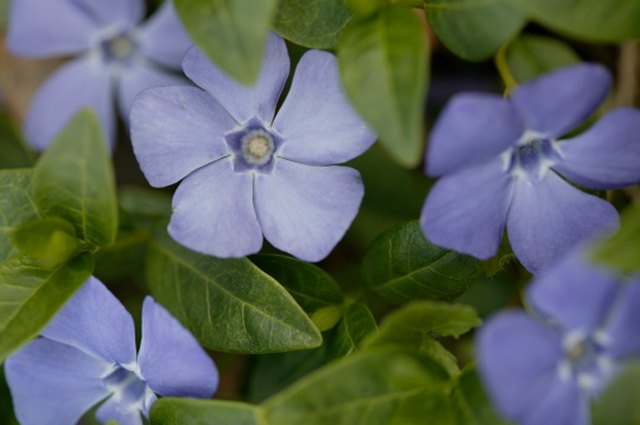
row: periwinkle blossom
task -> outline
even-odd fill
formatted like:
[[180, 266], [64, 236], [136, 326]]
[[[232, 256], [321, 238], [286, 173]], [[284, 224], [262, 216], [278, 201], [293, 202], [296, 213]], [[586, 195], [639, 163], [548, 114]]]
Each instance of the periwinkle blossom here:
[[558, 70], [516, 88], [509, 99], [490, 94], [461, 94], [453, 98], [442, 113], [432, 133], [426, 161], [426, 173], [432, 176], [442, 176], [432, 189], [422, 210], [421, 223], [426, 237], [438, 245], [484, 259], [495, 255], [500, 244], [505, 224], [513, 251], [524, 266], [535, 273], [585, 239], [618, 226], [619, 219], [615, 208], [604, 200], [575, 188], [571, 182], [586, 188], [599, 190], [620, 188], [640, 181], [640, 112], [630, 108], [619, 108], [611, 111], [585, 132], [565, 140], [558, 139], [576, 128], [592, 115], [606, 97], [610, 84], [610, 75], [601, 65], [581, 64]]
[[181, 181], [173, 197], [173, 212], [168, 229], [170, 235], [178, 242], [193, 250], [219, 257], [239, 257], [259, 252], [264, 237], [275, 247], [308, 261], [319, 261], [327, 255], [342, 237], [357, 213], [364, 192], [358, 171], [347, 167], [332, 165], [350, 160], [365, 151], [375, 140], [375, 136], [351, 108], [343, 93], [334, 55], [316, 50], [307, 51], [300, 60], [287, 97], [276, 115], [276, 105], [288, 76], [290, 64], [285, 43], [279, 36], [270, 35], [263, 65], [257, 81], [252, 87], [239, 85], [215, 66], [195, 47], [187, 52], [183, 64], [184, 73], [199, 87], [167, 87], [147, 90], [136, 98], [131, 116], [131, 129], [134, 151], [143, 172], [153, 187], [164, 187]]
[[191, 44], [176, 15], [170, 0], [165, 3], [148, 21], [140, 23], [145, 13], [145, 0], [13, 0], [10, 12], [7, 45], [11, 52], [29, 58], [75, 57], [49, 77], [34, 97], [25, 120], [24, 129], [27, 140], [38, 150], [44, 150], [72, 116], [84, 107], [91, 107], [96, 111], [112, 147], [115, 139], [116, 127], [114, 104], [116, 99], [122, 116], [127, 118], [135, 95], [142, 90], [150, 87], [175, 84], [184, 80], [173, 71], [179, 69], [183, 55]]
[[180, 323], [150, 297], [145, 298], [142, 314], [142, 339], [137, 357], [134, 323], [128, 312], [100, 281], [92, 277], [80, 289], [46, 328], [41, 337], [8, 358], [5, 367], [6, 378], [13, 397], [14, 408], [17, 418], [22, 425], [73, 425], [93, 406], [102, 402], [95, 416], [103, 423], [113, 419], [121, 425], [142, 425], [141, 415], [148, 416], [150, 408], [157, 398], [156, 393], [163, 396], [209, 398], [214, 394], [218, 383], [218, 373], [214, 364], [195, 339]]
[[536, 315], [530, 316], [521, 311], [504, 312], [489, 320], [476, 339], [479, 368], [492, 398], [505, 417], [521, 425], [590, 425], [590, 403], [600, 395], [626, 360], [640, 357], [640, 308], [640, 278], [636, 276], [625, 280], [609, 271], [587, 263], [582, 252], [576, 252], [544, 271], [528, 290], [528, 299]]

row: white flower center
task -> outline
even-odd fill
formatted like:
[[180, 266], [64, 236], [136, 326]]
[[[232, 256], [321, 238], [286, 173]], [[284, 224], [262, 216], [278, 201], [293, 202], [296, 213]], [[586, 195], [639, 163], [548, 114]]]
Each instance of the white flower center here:
[[262, 129], [257, 129], [249, 132], [241, 138], [241, 149], [244, 159], [249, 163], [255, 165], [264, 165], [270, 160], [275, 148], [275, 144], [271, 135]]

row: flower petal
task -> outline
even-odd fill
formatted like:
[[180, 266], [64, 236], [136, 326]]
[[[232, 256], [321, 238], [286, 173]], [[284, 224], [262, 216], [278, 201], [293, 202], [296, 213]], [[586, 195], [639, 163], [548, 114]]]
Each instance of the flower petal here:
[[421, 216], [421, 226], [426, 237], [435, 244], [483, 259], [491, 258], [496, 253], [501, 241], [508, 210], [511, 200], [512, 186], [510, 177], [502, 170], [502, 162], [499, 158], [482, 165], [470, 167], [442, 178], [433, 186], [424, 205]]
[[551, 385], [548, 392], [537, 405], [533, 405], [531, 409], [522, 420], [523, 425], [590, 425], [589, 405], [587, 399], [582, 393], [575, 380], [565, 380], [557, 379], [555, 383]]
[[426, 172], [433, 177], [452, 173], [464, 167], [485, 162], [497, 156], [515, 143], [524, 132], [523, 124], [519, 115], [512, 105], [499, 96], [486, 94], [462, 94], [454, 97], [448, 104], [440, 116], [431, 134], [426, 162]]
[[177, 86], [151, 89], [137, 96], [131, 111], [131, 134], [133, 149], [142, 170], [150, 184], [155, 187], [163, 187], [177, 182], [195, 170], [228, 154], [227, 146], [224, 140], [224, 133], [235, 126], [235, 122], [209, 93], [195, 87]]
[[609, 189], [620, 188], [640, 182], [640, 137], [640, 111], [630, 108], [619, 108], [607, 114], [589, 130], [579, 136], [561, 143], [559, 147], [562, 153], [563, 160], [554, 166], [556, 170], [570, 180], [582, 186], [593, 189]]
[[[17, 55], [36, 58], [76, 54], [88, 49], [91, 44], [92, 35], [99, 31], [100, 25], [80, 8], [71, 0], [65, 0], [53, 2], [43, 2], [39, 0], [12, 0], [8, 22], [7, 48]], [[51, 18], [55, 15], [55, 20]]]
[[178, 187], [173, 198], [173, 213], [168, 229], [169, 234], [179, 243], [195, 251], [222, 258], [241, 257], [258, 252], [262, 245], [262, 235], [254, 207], [253, 198], [253, 177], [251, 173], [234, 173], [231, 158], [225, 158], [204, 167], [187, 176]]
[[103, 384], [101, 377], [111, 369], [110, 364], [77, 349], [42, 337], [32, 342], [8, 358], [5, 366], [6, 378], [12, 394], [15, 414], [22, 425], [65, 425], [74, 424], [93, 406], [109, 395]]
[[556, 138], [574, 129], [592, 115], [598, 107], [605, 99], [611, 84], [611, 77], [608, 71], [603, 66], [595, 64], [581, 64], [560, 69], [519, 87], [513, 93], [511, 99], [514, 105], [522, 115], [527, 129], [541, 133], [551, 138]]
[[558, 366], [563, 356], [561, 337], [558, 333], [531, 318], [521, 311], [504, 312], [493, 318], [481, 328], [476, 339], [476, 346], [479, 370], [492, 398], [502, 413], [510, 419], [525, 417], [539, 402], [554, 384], [558, 375]]
[[286, 46], [281, 37], [271, 34], [269, 38], [265, 57], [259, 77], [256, 84], [250, 87], [240, 85], [216, 66], [200, 51], [195, 46], [188, 50], [183, 61], [183, 68], [186, 75], [195, 83], [212, 94], [239, 123], [243, 123], [256, 116], [267, 123], [272, 121], [278, 100], [289, 73], [290, 63]]
[[100, 406], [96, 413], [96, 417], [101, 423], [105, 424], [110, 420], [116, 421], [118, 425], [143, 425], [141, 412], [136, 409], [132, 410], [123, 411], [121, 404], [113, 397], [111, 397]]
[[142, 320], [142, 340], [138, 360], [142, 376], [152, 390], [165, 397], [185, 397], [208, 398], [212, 397], [217, 387], [219, 379], [218, 372], [213, 362], [190, 332], [185, 328], [161, 306], [154, 301], [150, 296], [144, 300]]
[[617, 211], [610, 203], [572, 187], [550, 170], [541, 180], [534, 183], [525, 178], [516, 178], [513, 202], [507, 218], [507, 229], [510, 243], [515, 254], [525, 268], [535, 274], [559, 259], [579, 243], [607, 231], [615, 230], [619, 225], [619, 219]]
[[579, 248], [546, 270], [528, 288], [528, 298], [533, 306], [543, 314], [555, 321], [559, 322], [567, 331], [581, 331], [588, 335], [600, 326], [608, 313], [617, 294], [619, 287], [615, 274], [587, 263], [584, 251]]
[[47, 338], [76, 348], [106, 360], [114, 364], [131, 365], [136, 361], [136, 352], [135, 333], [133, 321], [130, 315], [119, 301], [98, 279], [91, 277], [68, 302], [41, 334]]
[[611, 343], [609, 347], [609, 351], [615, 358], [623, 358], [640, 355], [640, 334], [638, 331], [638, 323], [640, 323], [640, 310], [638, 307], [640, 304], [640, 278], [636, 278], [623, 285], [618, 295], [617, 301], [613, 308], [604, 331]]
[[336, 57], [330, 53], [316, 50], [311, 50], [304, 54], [298, 65], [287, 97], [274, 121], [274, 127], [285, 139], [280, 155], [289, 159], [315, 165], [329, 165], [345, 162], [361, 154], [375, 142], [376, 136], [356, 113], [345, 96], [340, 80]]
[[44, 150], [59, 132], [75, 114], [85, 107], [92, 107], [99, 118], [105, 133], [112, 147], [115, 141], [115, 120], [112, 102], [111, 83], [109, 72], [92, 58], [84, 58], [75, 60], [64, 65], [51, 76], [38, 91], [30, 106], [25, 123], [25, 134], [28, 141], [38, 150]]
[[257, 175], [255, 183], [255, 198], [257, 214], [265, 236], [272, 245], [303, 260], [313, 262], [319, 261], [327, 256], [344, 235], [357, 214], [364, 194], [364, 190], [359, 173], [354, 169], [338, 166], [309, 166], [281, 159], [277, 163], [271, 175]]
[[183, 86], [188, 85], [188, 81], [180, 76], [175, 74], [170, 73], [150, 65], [151, 64], [139, 64], [128, 69], [121, 74], [118, 91], [118, 101], [121, 115], [128, 124], [135, 97], [143, 91], [151, 88], [176, 85]]
[[171, 0], [166, 0], [164, 4], [140, 29], [140, 37], [139, 39], [143, 53], [150, 58], [155, 61], [170, 68], [180, 69], [184, 57], [187, 50], [193, 43], [187, 34], [178, 18]]

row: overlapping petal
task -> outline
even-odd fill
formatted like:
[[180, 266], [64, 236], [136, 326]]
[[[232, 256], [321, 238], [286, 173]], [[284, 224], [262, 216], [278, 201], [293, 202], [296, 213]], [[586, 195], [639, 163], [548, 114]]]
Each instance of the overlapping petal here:
[[97, 278], [91, 277], [87, 281], [65, 305], [58, 314], [42, 332], [43, 337], [68, 345], [114, 364], [128, 365], [136, 363], [136, 353], [135, 332], [132, 318], [122, 305]]
[[183, 26], [178, 18], [171, 0], [167, 0], [163, 6], [141, 27], [139, 39], [143, 53], [154, 61], [171, 68], [179, 69], [183, 60], [185, 54], [192, 43]]
[[271, 175], [257, 175], [255, 183], [255, 200], [258, 217], [265, 236], [272, 245], [301, 259], [312, 262], [319, 261], [326, 257], [344, 235], [349, 226], [357, 214], [364, 192], [359, 173], [351, 168], [339, 166], [311, 166], [280, 159]]
[[337, 58], [328, 52], [313, 50], [304, 54], [297, 66], [287, 98], [278, 112], [273, 125], [286, 141], [280, 154], [283, 157], [308, 164], [321, 165], [329, 165], [345, 162], [361, 154], [374, 143], [376, 136], [352, 108], [343, 91], [338, 72]]
[[560, 147], [563, 159], [553, 167], [570, 180], [582, 186], [592, 189], [611, 189], [625, 187], [640, 181], [640, 117], [640, 111], [630, 108], [619, 108], [607, 114], [590, 129], [579, 136], [561, 143]]
[[615, 358], [622, 359], [632, 356], [640, 356], [640, 332], [638, 332], [638, 323], [640, 323], [640, 310], [638, 307], [640, 304], [640, 278], [636, 277], [622, 286], [618, 295], [617, 301], [614, 306], [603, 330], [609, 343], [609, 351]]
[[243, 123], [256, 116], [268, 123], [272, 121], [278, 100], [289, 73], [290, 63], [285, 43], [281, 37], [272, 34], [269, 38], [264, 61], [256, 84], [250, 87], [244, 86], [238, 83], [217, 67], [199, 50], [195, 46], [188, 50], [184, 58], [183, 69], [186, 75], [195, 83], [212, 94], [239, 123]]
[[155, 187], [163, 187], [177, 182], [195, 170], [228, 154], [227, 146], [224, 140], [224, 133], [235, 126], [235, 122], [215, 99], [206, 92], [198, 88], [185, 86], [158, 88], [139, 94], [132, 110], [131, 119], [131, 131], [133, 148], [141, 168], [150, 184]]
[[37, 339], [8, 358], [5, 367], [6, 378], [12, 394], [15, 414], [22, 425], [64, 425], [75, 424], [83, 415], [88, 410], [108, 395], [107, 389], [103, 386], [101, 377], [111, 368], [110, 363], [70, 346], [46, 339]]
[[245, 256], [260, 251], [263, 238], [254, 207], [253, 194], [253, 176], [249, 173], [234, 173], [232, 159], [225, 158], [204, 167], [187, 176], [180, 184], [173, 197], [173, 213], [168, 229], [169, 233], [176, 241], [193, 250], [223, 258]]
[[143, 303], [142, 330], [142, 339], [138, 359], [140, 370], [144, 379], [153, 391], [163, 396], [209, 398], [214, 394], [218, 384], [218, 372], [213, 362], [200, 346], [195, 338], [173, 317], [161, 306], [148, 296]]
[[439, 176], [453, 173], [465, 167], [479, 164], [491, 160], [510, 147], [514, 145], [524, 132], [523, 124], [517, 111], [500, 96], [487, 94], [461, 94], [452, 99], [441, 114], [431, 134], [426, 162], [426, 172], [432, 176]]
[[89, 57], [75, 60], [64, 65], [51, 76], [40, 89], [32, 102], [25, 121], [25, 135], [28, 141], [38, 150], [43, 150], [49, 145], [57, 134], [75, 114], [85, 107], [89, 107], [94, 109], [107, 136], [112, 145], [115, 138], [115, 123], [111, 80], [108, 71], [97, 62], [95, 58]]
[[504, 172], [501, 159], [497, 158], [485, 164], [468, 168], [442, 178], [434, 185], [429, 194], [421, 214], [421, 226], [428, 239], [437, 245], [485, 259], [495, 255], [500, 244], [512, 194], [512, 185], [510, 176]]
[[611, 84], [611, 76], [603, 66], [595, 64], [582, 64], [563, 68], [545, 75], [529, 83], [518, 87], [513, 93], [511, 99], [514, 106], [521, 114], [527, 129], [543, 134], [550, 138], [557, 138], [577, 127], [596, 111], [598, 107], [605, 99]]
[[524, 267], [535, 274], [561, 257], [580, 242], [608, 231], [615, 230], [619, 224], [619, 218], [616, 210], [611, 204], [597, 197], [584, 193], [568, 184], [550, 170], [541, 180], [533, 182], [525, 178], [516, 178], [513, 201], [507, 219], [507, 229], [510, 242], [514, 252]]
[[85, 0], [63, 0], [63, 3], [71, 3], [75, 8], [91, 18], [94, 22], [102, 27], [116, 27], [120, 29], [129, 29], [133, 27], [143, 18], [145, 11], [145, 4], [144, 0], [111, 0], [107, 1]]

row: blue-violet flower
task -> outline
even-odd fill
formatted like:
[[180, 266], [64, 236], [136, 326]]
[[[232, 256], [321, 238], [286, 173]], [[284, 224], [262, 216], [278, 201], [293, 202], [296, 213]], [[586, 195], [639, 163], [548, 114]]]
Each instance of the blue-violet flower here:
[[83, 285], [42, 333], [41, 337], [8, 358], [5, 368], [7, 381], [11, 391], [16, 415], [22, 425], [73, 425], [93, 406], [103, 401], [95, 416], [103, 423], [113, 419], [121, 425], [142, 425], [142, 415], [147, 416], [151, 406], [157, 398], [155, 393], [165, 396], [211, 398], [218, 385], [218, 372], [213, 362], [189, 332], [162, 307], [149, 296], [144, 300], [142, 316], [142, 339], [137, 357], [134, 324], [128, 312], [100, 281], [92, 277]]
[[352, 109], [345, 97], [340, 83], [335, 56], [315, 49], [305, 53], [298, 64], [288, 96], [276, 115], [275, 109], [289, 72], [290, 64], [285, 43], [279, 36], [270, 35], [266, 55], [257, 83], [250, 87], [239, 85], [214, 65], [195, 47], [187, 52], [183, 64], [184, 73], [200, 87], [165, 87], [148, 90], [137, 97], [131, 115], [131, 129], [134, 152], [146, 177], [153, 187], [162, 187], [181, 181], [173, 198], [173, 213], [168, 230], [175, 240], [193, 250], [219, 257], [239, 257], [258, 252], [265, 237], [275, 247], [308, 261], [319, 261], [327, 255], [342, 237], [357, 213], [364, 192], [359, 173], [351, 168], [331, 165], [350, 160], [365, 151], [375, 140], [375, 136]]
[[426, 161], [426, 173], [432, 176], [443, 176], [432, 188], [422, 211], [421, 224], [426, 237], [438, 245], [485, 259], [495, 255], [500, 244], [505, 224], [513, 251], [524, 266], [535, 273], [582, 241], [607, 229], [614, 230], [619, 222], [617, 211], [608, 202], [583, 192], [572, 186], [566, 179], [586, 188], [598, 190], [620, 188], [640, 181], [640, 112], [630, 108], [619, 108], [607, 114], [587, 131], [566, 141], [557, 139], [585, 121], [605, 98], [610, 85], [610, 74], [600, 65], [582, 64], [561, 69], [516, 88], [509, 99], [489, 94], [462, 94], [453, 98], [442, 113], [432, 133]]
[[113, 102], [115, 95], [122, 116], [128, 118], [135, 94], [146, 88], [179, 83], [184, 80], [172, 71], [178, 70], [185, 52], [191, 44], [176, 15], [171, 1], [169, 0], [145, 23], [139, 24], [145, 14], [144, 0], [13, 0], [10, 12], [7, 45], [11, 52], [25, 57], [42, 58], [61, 56], [74, 56], [73, 60], [61, 67], [40, 88], [30, 106], [25, 123], [25, 137], [37, 149], [44, 150], [70, 118], [83, 107], [92, 107], [98, 115], [112, 147], [115, 139], [116, 123]]
[[587, 263], [583, 252], [577, 251], [545, 270], [528, 289], [528, 299], [536, 314], [534, 318], [521, 311], [504, 312], [493, 318], [482, 328], [476, 340], [479, 367], [490, 394], [501, 412], [508, 418], [522, 425], [588, 425], [590, 421], [590, 402], [599, 396], [626, 359], [640, 357], [640, 308], [640, 279], [636, 276], [626, 280], [609, 271]]

